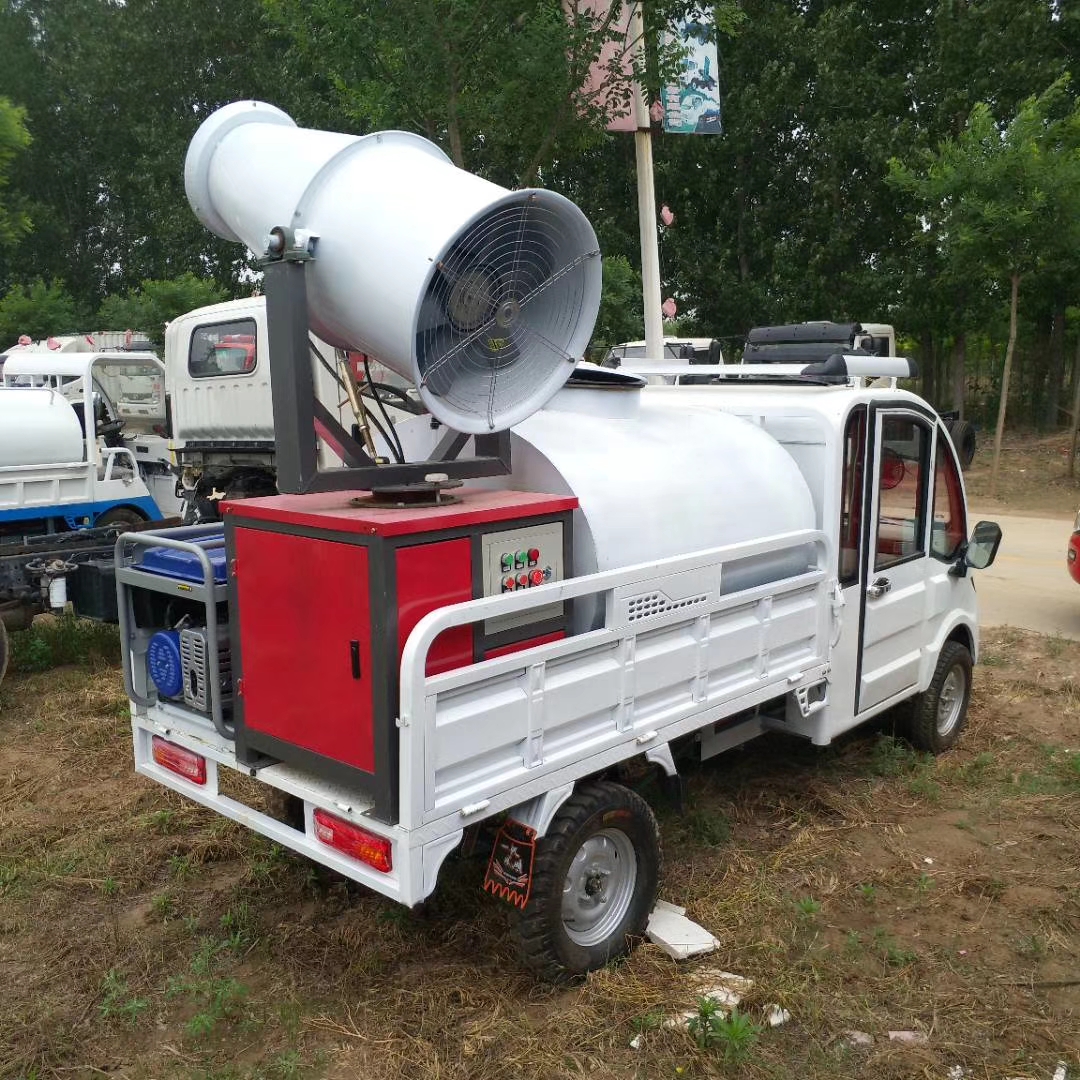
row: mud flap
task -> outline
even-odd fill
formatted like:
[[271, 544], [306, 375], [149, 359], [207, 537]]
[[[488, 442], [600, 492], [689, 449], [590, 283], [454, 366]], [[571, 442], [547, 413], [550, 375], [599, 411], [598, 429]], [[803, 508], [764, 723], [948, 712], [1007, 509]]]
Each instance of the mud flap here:
[[531, 893], [536, 849], [536, 830], [509, 817], [504, 823], [495, 840], [485, 875], [483, 886], [484, 890], [520, 909], [524, 909]]

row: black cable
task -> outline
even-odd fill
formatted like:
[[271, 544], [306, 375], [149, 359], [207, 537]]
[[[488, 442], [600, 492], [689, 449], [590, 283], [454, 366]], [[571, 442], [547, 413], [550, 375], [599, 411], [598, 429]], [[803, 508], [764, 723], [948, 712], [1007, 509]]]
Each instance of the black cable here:
[[[404, 463], [404, 456], [400, 442], [397, 438], [396, 432], [393, 433], [393, 441], [373, 414], [369, 410], [368, 415], [369, 422], [373, 423], [385, 443], [398, 464]], [[324, 368], [334, 380], [342, 392], [347, 391], [344, 382], [340, 374], [326, 359], [310, 337], [309, 347]], [[380, 400], [376, 397], [392, 433], [393, 427]], [[365, 373], [369, 383], [371, 382], [366, 353], [364, 357]]]
[[[375, 399], [389, 430], [393, 437], [393, 445], [396, 449], [396, 457], [399, 464], [404, 463], [405, 458], [402, 445], [384, 404], [381, 398], [376, 394]], [[362, 353], [365, 376], [369, 386], [374, 386], [374, 381], [370, 373], [369, 359], [366, 353]]]

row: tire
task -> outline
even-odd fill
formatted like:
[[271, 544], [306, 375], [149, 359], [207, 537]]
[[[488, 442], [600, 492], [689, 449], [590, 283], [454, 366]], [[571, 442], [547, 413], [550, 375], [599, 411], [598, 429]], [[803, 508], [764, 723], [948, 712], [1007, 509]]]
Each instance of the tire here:
[[94, 528], [98, 528], [115, 525], [143, 525], [148, 520], [140, 512], [131, 507], [123, 506], [114, 506], [98, 517], [94, 524]]
[[582, 785], [558, 811], [546, 835], [538, 841], [530, 897], [518, 921], [516, 933], [521, 961], [550, 983], [563, 983], [598, 968], [628, 952], [634, 939], [642, 937], [656, 898], [662, 866], [659, 832], [653, 812], [640, 796], [621, 785], [605, 781]]
[[0, 684], [2, 684], [8, 665], [10, 654], [10, 648], [8, 635], [6, 627], [2, 619], [0, 619]]
[[956, 641], [947, 641], [941, 650], [933, 676], [927, 690], [913, 698], [905, 726], [904, 736], [916, 749], [938, 755], [952, 748], [958, 740], [966, 724], [971, 688], [973, 664], [971, 654], [965, 646]]
[[958, 455], [961, 466], [965, 470], [970, 466], [976, 451], [976, 433], [974, 428], [968, 421], [956, 420], [949, 425], [949, 431]]

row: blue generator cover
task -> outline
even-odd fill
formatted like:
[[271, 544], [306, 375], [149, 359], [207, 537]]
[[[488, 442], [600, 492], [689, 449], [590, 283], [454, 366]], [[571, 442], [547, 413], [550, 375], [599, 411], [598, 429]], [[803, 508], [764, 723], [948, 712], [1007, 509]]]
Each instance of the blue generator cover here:
[[[192, 553], [168, 547], [148, 548], [144, 554], [139, 568], [145, 571], [198, 584], [203, 584], [203, 570], [199, 559]], [[201, 546], [216, 542], [218, 546], [210, 548], [207, 553], [213, 569], [214, 579], [217, 584], [226, 583], [227, 565], [226, 549], [221, 543], [224, 533], [201, 537], [196, 543]]]
[[180, 697], [183, 690], [182, 664], [178, 632], [171, 630], [157, 632], [151, 637], [147, 652], [147, 668], [152, 681], [162, 696], [170, 698]]

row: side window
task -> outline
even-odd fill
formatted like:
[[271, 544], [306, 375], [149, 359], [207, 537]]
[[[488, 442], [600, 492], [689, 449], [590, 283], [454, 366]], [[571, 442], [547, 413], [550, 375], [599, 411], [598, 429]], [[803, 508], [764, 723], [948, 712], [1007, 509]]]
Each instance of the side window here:
[[966, 515], [961, 481], [957, 464], [943, 432], [939, 429], [938, 434], [934, 481], [933, 523], [931, 541], [931, 555], [949, 562], [955, 558], [967, 535]]
[[884, 415], [883, 420], [875, 565], [875, 570], [882, 570], [899, 562], [925, 554], [926, 496], [926, 480], [931, 430], [915, 417]]
[[197, 327], [192, 335], [188, 360], [188, 371], [192, 378], [245, 375], [255, 371], [257, 356], [256, 327], [254, 319], [244, 319]]
[[859, 406], [848, 418], [844, 436], [843, 466], [840, 516], [840, 528], [838, 577], [841, 587], [857, 582], [859, 575], [859, 549], [862, 526], [863, 480], [865, 475], [866, 429], [867, 410], [865, 406]]

